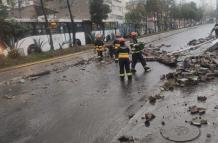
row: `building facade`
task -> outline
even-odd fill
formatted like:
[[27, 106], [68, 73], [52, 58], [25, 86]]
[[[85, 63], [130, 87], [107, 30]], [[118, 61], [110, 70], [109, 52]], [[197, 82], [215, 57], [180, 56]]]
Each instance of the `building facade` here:
[[105, 0], [105, 4], [108, 4], [109, 5], [111, 9], [111, 13], [109, 15], [108, 20], [111, 21], [116, 21], [120, 23], [123, 23], [125, 21], [126, 7], [126, 1], [124, 0]]
[[[12, 4], [7, 2], [10, 0], [0, 0], [0, 5], [1, 3], [10, 7], [16, 11], [13, 13], [16, 18], [34, 18], [37, 16], [31, 8], [33, 8], [36, 6], [40, 7], [40, 0], [17, 0]], [[105, 4], [109, 5], [111, 9], [111, 14], [110, 12], [108, 19], [105, 21], [113, 21], [121, 23], [123, 23], [125, 20], [126, 6], [126, 2], [123, 0], [104, 0]], [[89, 8], [89, 4], [90, 0], [69, 0], [71, 8], [71, 11], [75, 19], [82, 20], [90, 20]], [[67, 7], [66, 0], [44, 0], [45, 4], [45, 7], [50, 10], [57, 11], [54, 15], [55, 18], [62, 19], [66, 19], [70, 18], [69, 12]], [[34, 16], [30, 17], [30, 15]]]
[[8, 5], [8, 1], [6, 0], [0, 0], [0, 4], [3, 5], [7, 6]]
[[130, 1], [126, 2], [126, 9], [129, 10], [130, 10], [137, 7], [138, 4], [142, 3], [146, 3], [146, 0], [128, 0]]

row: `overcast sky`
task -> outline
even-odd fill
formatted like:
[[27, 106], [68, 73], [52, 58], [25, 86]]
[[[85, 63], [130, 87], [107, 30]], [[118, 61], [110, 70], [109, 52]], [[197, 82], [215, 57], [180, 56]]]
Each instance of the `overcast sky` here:
[[202, 3], [202, 1], [203, 1], [209, 4], [210, 5], [212, 5], [215, 9], [216, 7], [216, 0], [185, 0], [188, 2], [189, 1], [193, 1], [197, 3], [199, 5], [203, 4]]
[[[199, 4], [201, 6], [202, 1], [203, 1], [209, 4], [210, 5], [212, 5], [215, 9], [216, 7], [216, 0], [186, 0], [186, 2], [188, 2], [192, 1], [197, 3], [199, 7]], [[178, 2], [182, 0], [177, 0]], [[124, 1], [128, 1], [130, 0], [126, 0]]]

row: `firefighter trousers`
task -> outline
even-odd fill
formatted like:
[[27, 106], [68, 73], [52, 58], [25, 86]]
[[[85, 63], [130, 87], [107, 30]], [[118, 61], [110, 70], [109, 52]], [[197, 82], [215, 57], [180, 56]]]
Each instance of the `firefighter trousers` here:
[[103, 52], [101, 51], [97, 51], [98, 55], [99, 58], [103, 58]]
[[146, 66], [146, 62], [142, 54], [143, 53], [133, 53], [132, 56], [132, 63], [131, 68], [134, 69], [135, 69], [136, 64], [139, 62], [142, 64], [143, 68], [147, 67]]
[[127, 75], [129, 77], [132, 75], [130, 69], [130, 63], [129, 59], [119, 59], [120, 74], [121, 79], [123, 77], [125, 77], [125, 71]]

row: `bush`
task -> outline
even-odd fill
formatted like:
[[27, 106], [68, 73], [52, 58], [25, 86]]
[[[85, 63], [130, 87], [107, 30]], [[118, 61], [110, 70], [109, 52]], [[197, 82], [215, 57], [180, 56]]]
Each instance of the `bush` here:
[[13, 50], [9, 51], [8, 56], [10, 58], [15, 59], [20, 57], [21, 56], [18, 51], [17, 49], [11, 49]]

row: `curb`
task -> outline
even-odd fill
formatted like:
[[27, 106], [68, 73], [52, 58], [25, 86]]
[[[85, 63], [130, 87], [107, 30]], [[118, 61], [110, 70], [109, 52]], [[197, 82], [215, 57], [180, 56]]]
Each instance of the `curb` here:
[[10, 67], [6, 68], [0, 69], [0, 73], [9, 71], [18, 69], [31, 66], [39, 64], [52, 62], [58, 60], [65, 59], [71, 57], [80, 55], [86, 53], [90, 52], [90, 49], [87, 50], [79, 52], [66, 55], [58, 57], [48, 59], [34, 62], [24, 64]]

